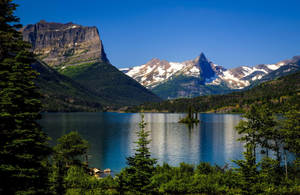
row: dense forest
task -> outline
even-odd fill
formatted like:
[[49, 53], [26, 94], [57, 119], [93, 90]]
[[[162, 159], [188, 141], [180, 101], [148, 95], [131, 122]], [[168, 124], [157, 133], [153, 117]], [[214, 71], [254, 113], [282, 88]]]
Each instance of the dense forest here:
[[300, 71], [277, 79], [272, 81], [265, 82], [251, 89], [245, 91], [239, 92], [234, 92], [229, 94], [219, 95], [200, 96], [195, 98], [184, 98], [164, 101], [157, 103], [148, 103], [138, 106], [129, 107], [126, 111], [129, 112], [149, 111], [154, 112], [186, 112], [190, 106], [198, 112], [205, 112], [240, 113], [244, 112], [248, 109], [251, 104], [255, 103], [264, 102], [268, 102], [271, 108], [277, 112], [286, 109], [286, 105], [293, 104], [300, 101]]
[[[1, 0], [0, 8], [0, 103], [0, 194], [73, 194], [196, 194], [300, 194], [300, 122], [299, 101], [292, 102], [293, 94], [287, 98], [285, 104], [290, 109], [283, 109], [280, 116], [274, 114], [272, 104], [266, 104], [258, 100], [249, 103], [244, 118], [236, 128], [241, 137], [240, 139], [245, 145], [244, 159], [235, 161], [237, 168], [213, 166], [207, 163], [201, 163], [197, 166], [182, 163], [177, 167], [173, 167], [167, 164], [158, 165], [156, 159], [152, 158], [148, 145], [150, 142], [149, 133], [146, 129], [147, 125], [142, 117], [137, 134], [138, 138], [134, 155], [127, 158], [127, 166], [114, 177], [108, 176], [104, 178], [95, 177], [85, 158], [88, 153], [88, 142], [80, 137], [76, 131], [62, 136], [54, 147], [50, 147], [48, 143], [49, 139], [36, 121], [41, 118], [40, 111], [42, 110], [41, 97], [34, 82], [38, 74], [30, 67], [34, 61], [34, 57], [28, 49], [29, 45], [23, 41], [18, 29], [22, 26], [18, 24], [19, 19], [12, 14], [17, 6], [10, 0]], [[259, 162], [256, 157], [256, 153], [260, 153], [265, 157]], [[287, 161], [287, 153], [294, 155], [293, 160]], [[281, 95], [278, 101], [282, 102], [284, 98]], [[279, 98], [275, 95], [281, 92], [274, 91], [275, 97]]]

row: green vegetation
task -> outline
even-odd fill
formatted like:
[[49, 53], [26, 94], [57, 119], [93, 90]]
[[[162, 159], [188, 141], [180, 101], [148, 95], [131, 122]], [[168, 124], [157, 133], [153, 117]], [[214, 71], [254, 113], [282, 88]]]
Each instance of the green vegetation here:
[[30, 65], [34, 60], [32, 53], [28, 52], [29, 45], [23, 42], [21, 34], [17, 31], [21, 26], [18, 18], [13, 15], [13, 11], [16, 9], [16, 5], [9, 0], [2, 0], [0, 3], [0, 89], [0, 181], [0, 194], [47, 194], [49, 185], [48, 175], [47, 158], [51, 151], [47, 144], [47, 137], [41, 130], [36, 121], [40, 118], [39, 112], [41, 108], [40, 95], [37, 91], [37, 89], [33, 82], [37, 75], [32, 69]]
[[183, 123], [190, 124], [199, 123], [198, 117], [198, 113], [195, 113], [192, 108], [193, 107], [189, 106], [188, 113], [186, 117], [179, 120], [179, 123]]
[[142, 114], [142, 119], [139, 125], [141, 130], [137, 132], [138, 137], [138, 141], [136, 142], [137, 146], [135, 155], [127, 158], [128, 167], [124, 168], [118, 176], [118, 183], [121, 194], [125, 191], [129, 192], [133, 194], [144, 194], [152, 192], [152, 188], [148, 185], [151, 183], [150, 177], [151, 178], [153, 174], [155, 169], [154, 165], [156, 164], [156, 160], [151, 157], [148, 146], [151, 140], [148, 140], [149, 132], [145, 130], [146, 123], [144, 121], [144, 117]]
[[204, 85], [204, 83], [203, 79], [192, 77], [188, 77], [183, 75], [179, 75], [175, 77], [170, 79], [164, 83], [157, 86], [150, 90], [154, 93], [163, 99], [176, 98], [180, 97], [181, 96], [186, 96], [188, 95], [183, 95], [182, 92], [184, 92], [184, 94], [189, 94], [188, 96], [190, 97], [194, 97], [198, 96], [202, 94], [213, 94], [228, 93], [232, 91], [232, 90], [225, 86], [224, 85], [220, 86], [208, 86]]
[[[241, 134], [241, 139], [245, 144], [244, 159], [236, 161], [238, 168], [223, 168], [205, 163], [201, 163], [197, 166], [181, 163], [179, 167], [172, 167], [167, 164], [156, 165], [156, 160], [152, 158], [148, 146], [150, 142], [143, 117], [139, 127], [136, 153], [127, 159], [127, 166], [114, 178], [110, 176], [100, 179], [90, 174], [86, 159], [88, 144], [78, 133], [72, 132], [59, 138], [56, 146], [51, 149], [47, 144], [48, 139], [36, 122], [40, 117], [39, 113], [41, 109], [40, 96], [34, 83], [37, 75], [30, 66], [34, 60], [32, 53], [28, 52], [28, 45], [24, 43], [17, 29], [19, 19], [12, 15], [16, 5], [9, 0], [0, 1], [0, 63], [1, 67], [0, 74], [0, 173], [0, 194], [68, 194], [72, 195], [93, 194], [300, 194], [300, 101], [296, 101], [299, 96], [299, 73], [260, 85], [256, 92], [264, 91], [259, 94], [259, 99], [251, 99], [251, 92], [245, 92], [253, 103], [247, 107], [244, 118], [237, 127], [237, 131]], [[276, 97], [280, 103], [281, 115], [274, 115], [274, 108], [276, 108]], [[291, 161], [287, 162], [287, 153], [293, 154], [295, 158]], [[264, 157], [258, 163], [257, 153], [261, 153]], [[263, 100], [271, 100], [272, 103], [265, 104]], [[274, 95], [270, 96], [270, 90], [275, 90]], [[288, 80], [290, 85], [285, 84]]]
[[62, 73], [81, 85], [94, 94], [101, 98], [101, 103], [104, 107], [108, 107], [113, 109], [118, 108], [122, 106], [135, 105], [150, 101], [155, 102], [161, 100], [155, 95], [142, 86], [135, 80], [127, 76], [109, 63], [99, 62], [89, 64], [82, 64], [78, 66], [69, 66], [62, 70]]
[[80, 64], [75, 66], [68, 66], [63, 69], [60, 69], [60, 73], [71, 78], [74, 77], [75, 77], [81, 73], [82, 72], [89, 68], [92, 64], [95, 64], [93, 63], [82, 63], [84, 64]]
[[[127, 166], [118, 174], [113, 178], [109, 176], [101, 179], [97, 179], [93, 176], [88, 175], [86, 170], [82, 167], [78, 166], [69, 166], [64, 177], [66, 194], [296, 194], [300, 193], [300, 170], [299, 166], [300, 154], [299, 134], [300, 122], [296, 119], [300, 117], [300, 112], [294, 109], [284, 114], [283, 118], [273, 115], [267, 104], [262, 105], [252, 104], [244, 116], [246, 120], [242, 120], [237, 127], [237, 131], [242, 135], [240, 139], [245, 145], [244, 159], [235, 161], [238, 168], [213, 166], [208, 163], [203, 162], [196, 166], [182, 163], [177, 167], [173, 167], [167, 164], [157, 165], [155, 159], [151, 158], [148, 146], [151, 140], [148, 140], [149, 132], [145, 130], [146, 124], [142, 118], [140, 125], [140, 129], [137, 133], [138, 137], [136, 152], [132, 157], [127, 158]], [[287, 151], [295, 155], [295, 160], [281, 164], [286, 157]], [[263, 157], [259, 163], [256, 156], [259, 152]], [[273, 153], [276, 155], [269, 155]]]
[[53, 163], [51, 179], [52, 183], [52, 192], [55, 194], [64, 194], [68, 188], [70, 183], [72, 188], [72, 184], [76, 178], [70, 178], [71, 176], [75, 176], [77, 172], [83, 172], [83, 175], [87, 174], [85, 169], [88, 165], [83, 163], [83, 159], [87, 154], [88, 142], [80, 137], [80, 135], [76, 132], [71, 132], [65, 135], [58, 139], [58, 144], [54, 148]]
[[44, 63], [40, 61], [36, 61], [32, 66], [35, 70], [39, 72], [39, 77], [34, 81], [39, 88], [40, 93], [43, 94], [42, 105], [43, 103], [43, 111], [57, 112], [64, 111], [99, 111], [103, 110], [103, 105], [102, 107], [103, 100], [74, 81], [67, 77], [60, 74], [55, 70], [50, 67]]
[[[194, 108], [196, 112], [207, 112], [238, 113], [242, 113], [248, 110], [250, 105], [254, 103], [269, 102], [271, 109], [277, 112], [288, 109], [288, 105], [294, 105], [300, 101], [300, 72], [298, 72], [279, 78], [275, 80], [266, 82], [246, 91], [230, 93], [231, 94], [217, 95], [201, 96], [194, 98], [186, 98], [171, 100], [155, 103], [147, 103], [140, 106], [134, 106], [127, 109], [128, 112], [138, 112], [142, 110], [146, 111], [150, 110], [155, 111], [184, 112], [190, 105]], [[297, 109], [300, 109], [298, 106]]]

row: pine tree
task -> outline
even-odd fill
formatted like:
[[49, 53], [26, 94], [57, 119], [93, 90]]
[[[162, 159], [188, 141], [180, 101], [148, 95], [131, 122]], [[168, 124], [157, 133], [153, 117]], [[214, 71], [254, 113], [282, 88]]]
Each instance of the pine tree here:
[[[282, 125], [281, 134], [283, 135], [284, 143], [284, 148], [295, 155], [296, 159], [295, 163], [296, 163], [299, 168], [300, 166], [300, 118], [300, 111], [296, 110], [296, 108], [291, 106], [290, 105], [290, 110], [285, 113], [284, 116], [284, 120], [282, 121]], [[285, 159], [286, 161], [286, 156]]]
[[[276, 124], [275, 120], [272, 114], [267, 105], [260, 105], [254, 104], [250, 106], [250, 109], [245, 113], [244, 117], [248, 120], [242, 120], [236, 128], [242, 136], [239, 140], [245, 143], [245, 147], [246, 151], [244, 153], [245, 160], [238, 160], [234, 162], [239, 166], [238, 171], [241, 177], [241, 187], [243, 191], [243, 194], [253, 194], [260, 193], [260, 186], [258, 185], [260, 178], [258, 175], [258, 170], [259, 164], [256, 163], [257, 160], [256, 157], [257, 148], [260, 147], [267, 150], [267, 155], [269, 150], [275, 150], [279, 152], [279, 150], [277, 150], [278, 146], [277, 134], [274, 133]], [[278, 162], [278, 167], [280, 164]]]
[[[134, 156], [127, 158], [127, 164], [130, 165], [122, 171], [119, 176], [121, 188], [126, 185], [126, 189], [134, 192], [135, 194], [139, 193], [143, 194], [149, 192], [148, 186], [150, 183], [150, 179], [152, 176], [155, 169], [156, 159], [151, 158], [151, 154], [147, 145], [152, 141], [147, 139], [149, 135], [149, 132], [145, 130], [146, 124], [144, 120], [144, 115], [142, 115], [141, 123], [140, 121], [139, 125], [140, 129], [137, 133], [138, 141], [136, 142], [137, 146]], [[119, 190], [124, 190], [123, 188]]]
[[51, 179], [53, 184], [53, 188], [52, 191], [53, 191], [57, 194], [61, 194], [61, 195], [65, 194], [66, 191], [65, 178], [67, 174], [68, 169], [72, 166], [74, 166], [80, 168], [84, 168], [82, 167], [83, 163], [82, 160], [87, 153], [88, 147], [88, 142], [80, 137], [79, 133], [77, 132], [72, 131], [58, 139], [58, 143], [54, 148], [53, 171]]
[[30, 65], [34, 61], [33, 54], [28, 50], [29, 45], [22, 40], [21, 34], [17, 31], [21, 26], [18, 19], [13, 13], [17, 6], [10, 0], [1, 0], [0, 3], [0, 122], [0, 194], [46, 194], [48, 190], [48, 177], [47, 158], [50, 153], [50, 149], [47, 145], [47, 137], [41, 130], [36, 120], [40, 118], [41, 103], [39, 99], [41, 98], [34, 83], [37, 73], [33, 71]]

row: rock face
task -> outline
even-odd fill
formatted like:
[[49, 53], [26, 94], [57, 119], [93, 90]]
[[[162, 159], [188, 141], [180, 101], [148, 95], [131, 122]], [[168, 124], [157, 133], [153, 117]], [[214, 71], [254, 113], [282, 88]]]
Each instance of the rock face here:
[[32, 44], [32, 49], [34, 53], [38, 55], [40, 59], [47, 63], [49, 65], [56, 68], [63, 68], [67, 66], [80, 64], [84, 63], [101, 62], [109, 62], [104, 51], [102, 42], [99, 35], [98, 31], [96, 27], [87, 27], [71, 23], [64, 24], [60, 23], [49, 23], [41, 20], [38, 24], [31, 24], [26, 26], [22, 29], [23, 39], [28, 42]]

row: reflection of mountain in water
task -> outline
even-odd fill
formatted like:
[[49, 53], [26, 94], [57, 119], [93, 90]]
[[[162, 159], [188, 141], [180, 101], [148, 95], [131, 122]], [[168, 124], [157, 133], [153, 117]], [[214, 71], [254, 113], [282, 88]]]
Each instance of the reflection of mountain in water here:
[[[240, 115], [208, 114], [200, 114], [200, 121], [202, 122], [190, 129], [189, 129], [187, 125], [178, 123], [178, 119], [184, 115], [176, 114], [154, 113], [156, 114], [147, 113], [144, 120], [148, 123], [146, 129], [150, 131], [150, 137], [152, 140], [151, 146], [151, 151], [154, 157], [158, 159], [159, 163], [167, 162], [173, 165], [177, 165], [181, 162], [186, 162], [194, 164], [197, 164], [202, 161], [214, 163], [218, 164], [222, 166], [225, 162], [231, 164], [231, 160], [241, 158], [243, 149], [241, 143], [237, 142], [238, 135], [235, 130], [235, 127], [240, 119]], [[133, 131], [130, 131], [129, 141], [132, 154], [134, 153], [135, 144], [132, 143], [137, 139]], [[138, 123], [139, 117], [134, 116], [131, 118], [133, 126]]]

